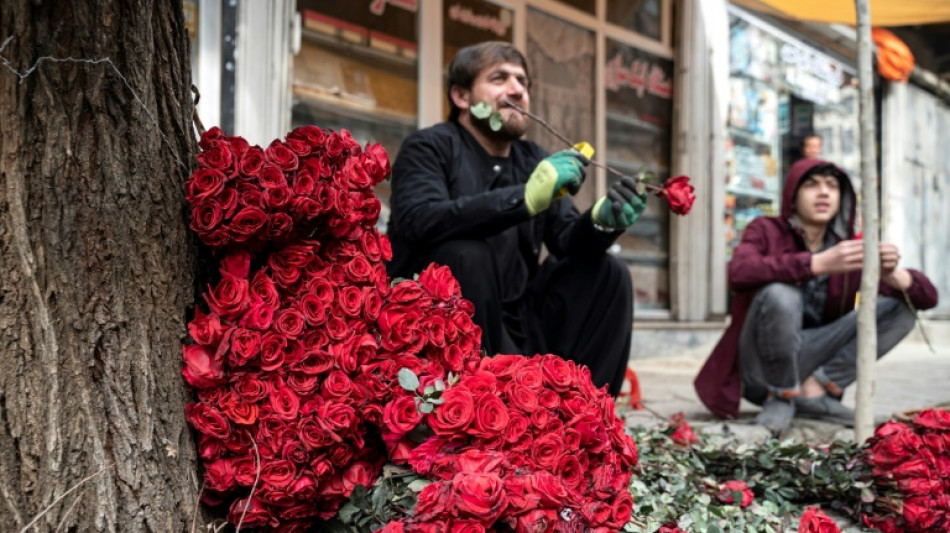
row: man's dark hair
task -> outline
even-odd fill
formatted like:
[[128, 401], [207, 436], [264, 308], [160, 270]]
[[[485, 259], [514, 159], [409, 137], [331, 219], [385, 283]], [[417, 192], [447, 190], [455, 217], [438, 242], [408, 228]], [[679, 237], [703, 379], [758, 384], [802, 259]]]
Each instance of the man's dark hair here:
[[447, 93], [450, 108], [449, 121], [457, 121], [461, 111], [454, 103], [451, 92], [453, 86], [459, 86], [466, 89], [470, 89], [475, 79], [482, 70], [492, 65], [500, 63], [509, 63], [521, 65], [531, 85], [527, 62], [523, 54], [512, 44], [501, 41], [488, 41], [462, 48], [455, 55], [448, 68]]

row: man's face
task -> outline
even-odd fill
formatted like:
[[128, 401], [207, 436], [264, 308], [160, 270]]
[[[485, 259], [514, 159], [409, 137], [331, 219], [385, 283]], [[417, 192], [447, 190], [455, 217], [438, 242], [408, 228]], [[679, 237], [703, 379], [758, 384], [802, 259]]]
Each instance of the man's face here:
[[503, 128], [497, 132], [491, 130], [487, 119], [479, 119], [473, 116], [469, 117], [473, 124], [489, 137], [513, 140], [520, 138], [526, 133], [529, 118], [504, 104], [506, 100], [530, 112], [530, 101], [527, 75], [520, 65], [512, 63], [498, 63], [483, 69], [473, 81], [471, 89], [458, 91], [463, 103], [456, 102], [465, 114], [471, 107], [481, 102], [487, 102], [503, 116]]
[[796, 194], [795, 203], [795, 212], [801, 222], [810, 225], [828, 225], [840, 209], [840, 184], [838, 179], [831, 175], [815, 174], [803, 180]]
[[807, 158], [820, 158], [822, 146], [822, 139], [816, 136], [806, 137], [803, 143], [803, 156]]

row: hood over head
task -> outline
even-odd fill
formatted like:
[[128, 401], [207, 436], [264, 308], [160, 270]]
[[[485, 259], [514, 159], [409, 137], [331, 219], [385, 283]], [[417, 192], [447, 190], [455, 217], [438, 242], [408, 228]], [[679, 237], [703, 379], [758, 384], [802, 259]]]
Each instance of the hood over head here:
[[821, 167], [820, 169], [826, 172], [830, 172], [838, 179], [840, 188], [840, 204], [838, 212], [832, 220], [829, 228], [839, 240], [854, 238], [855, 233], [854, 226], [856, 218], [856, 195], [849, 177], [846, 172], [832, 163], [820, 159], [806, 158], [795, 162], [791, 167], [786, 177], [781, 206], [781, 217], [793, 225], [794, 202], [797, 191], [803, 180]]

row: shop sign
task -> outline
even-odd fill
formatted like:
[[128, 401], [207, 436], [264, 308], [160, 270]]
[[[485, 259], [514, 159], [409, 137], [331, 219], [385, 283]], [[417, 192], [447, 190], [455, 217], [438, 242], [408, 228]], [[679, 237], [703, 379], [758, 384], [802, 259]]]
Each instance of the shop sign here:
[[373, 0], [369, 6], [369, 11], [373, 14], [381, 17], [384, 13], [387, 5], [392, 5], [414, 13], [418, 12], [419, 0]]
[[615, 92], [623, 88], [630, 88], [636, 91], [637, 96], [642, 98], [647, 93], [665, 99], [670, 99], [672, 95], [672, 84], [665, 71], [660, 65], [648, 59], [638, 58], [632, 59], [629, 64], [625, 65], [622, 55], [618, 53], [608, 60], [605, 66], [605, 83], [607, 89]]
[[[510, 19], [504, 21], [502, 17], [485, 14], [477, 14], [471, 10], [473, 9], [455, 2], [448, 10], [448, 16], [450, 20], [469, 26], [476, 29], [493, 33], [499, 37], [503, 37], [507, 34], [511, 24]], [[509, 11], [502, 11], [502, 14], [509, 14]]]
[[841, 66], [823, 54], [807, 50], [790, 43], [783, 43], [780, 49], [780, 57], [785, 73], [784, 77], [787, 84], [802, 97], [820, 104], [839, 101], [840, 97], [839, 90], [845, 82], [845, 74]]

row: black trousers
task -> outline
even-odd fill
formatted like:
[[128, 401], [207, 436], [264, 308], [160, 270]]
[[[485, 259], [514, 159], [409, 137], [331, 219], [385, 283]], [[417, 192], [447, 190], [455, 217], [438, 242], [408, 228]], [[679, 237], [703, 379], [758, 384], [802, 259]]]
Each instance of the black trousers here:
[[615, 397], [620, 391], [630, 353], [633, 315], [633, 294], [631, 277], [626, 266], [608, 253], [590, 258], [548, 258], [541, 266], [536, 276], [530, 280], [524, 296], [520, 301], [504, 303], [502, 297], [505, 280], [501, 279], [492, 248], [483, 241], [467, 240], [444, 243], [431, 254], [427, 260], [450, 267], [460, 284], [463, 296], [474, 303], [474, 320], [482, 329], [482, 346], [490, 356], [498, 353], [533, 355], [537, 353], [552, 353], [588, 367], [595, 387], [608, 385], [608, 391]]

